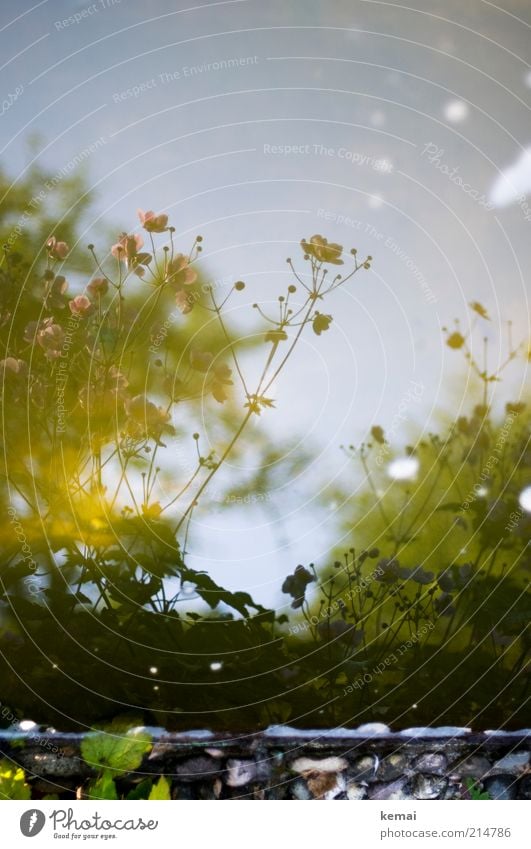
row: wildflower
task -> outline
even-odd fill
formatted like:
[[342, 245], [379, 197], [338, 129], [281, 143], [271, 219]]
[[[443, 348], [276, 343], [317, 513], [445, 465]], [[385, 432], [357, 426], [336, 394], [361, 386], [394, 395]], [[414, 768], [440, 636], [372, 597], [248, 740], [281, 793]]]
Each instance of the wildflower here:
[[141, 234], [129, 235], [124, 232], [121, 235], [119, 241], [112, 246], [111, 251], [112, 255], [120, 261], [124, 261], [129, 270], [133, 270], [136, 275], [142, 277], [145, 272], [144, 266], [148, 265], [152, 258], [150, 253], [139, 252], [144, 243]]
[[170, 418], [170, 414], [161, 407], [156, 405], [144, 395], [138, 395], [125, 401], [125, 408], [129, 418], [127, 428], [129, 436], [139, 438], [152, 437], [160, 445], [165, 447], [160, 438], [164, 431], [174, 435], [175, 429], [169, 424]]
[[332, 621], [332, 622], [326, 620], [321, 622], [317, 626], [317, 631], [321, 639], [326, 642], [338, 640], [348, 645], [352, 648], [358, 645], [362, 642], [364, 634], [362, 629], [356, 630], [355, 626], [341, 620]]
[[27, 365], [25, 361], [12, 357], [8, 357], [0, 361], [0, 380], [11, 378], [18, 378], [27, 375]]
[[332, 316], [316, 312], [312, 324], [313, 329], [316, 335], [321, 335], [321, 333], [328, 330], [332, 321]]
[[379, 561], [377, 570], [378, 574], [375, 573], [375, 580], [381, 583], [394, 583], [400, 579], [407, 578], [409, 575], [408, 571], [401, 568], [398, 560], [385, 558]]
[[137, 213], [141, 224], [146, 231], [152, 233], [159, 233], [164, 232], [167, 228], [168, 216], [164, 214], [155, 215], [155, 213], [150, 210], [145, 212], [138, 208]]
[[315, 581], [315, 577], [303, 565], [298, 565], [292, 575], [287, 576], [282, 586], [282, 592], [291, 595], [293, 599], [291, 606], [294, 609], [300, 608], [304, 602], [306, 589], [309, 583]]
[[186, 291], [184, 287], [191, 286], [197, 280], [197, 273], [191, 268], [188, 257], [182, 254], [177, 254], [168, 264], [166, 271], [166, 280], [175, 292], [176, 300], [176, 304], [183, 314], [191, 311], [194, 305], [195, 301], [194, 295]]
[[525, 410], [526, 406], [526, 402], [508, 402], [505, 406], [506, 414], [519, 414]]
[[52, 274], [48, 279], [46, 285], [44, 302], [46, 307], [49, 309], [63, 309], [66, 304], [65, 294], [68, 288], [68, 284], [64, 276], [56, 276]]
[[47, 319], [37, 332], [36, 337], [39, 344], [44, 351], [45, 355], [48, 359], [57, 359], [60, 355], [60, 350], [63, 344], [65, 336], [63, 329], [51, 319]]
[[301, 245], [305, 256], [313, 256], [318, 262], [322, 262], [337, 265], [343, 264], [341, 257], [343, 247], [336, 243], [328, 243], [328, 240], [320, 235], [317, 234], [312, 236], [309, 242], [303, 239]]
[[104, 278], [99, 277], [94, 279], [87, 285], [87, 289], [93, 297], [102, 297], [107, 293], [108, 289], [108, 281]]
[[233, 385], [233, 381], [231, 379], [232, 371], [226, 364], [221, 363], [213, 366], [214, 376], [214, 380], [211, 391], [214, 398], [219, 403], [224, 403], [228, 397], [225, 390], [225, 386]]
[[48, 251], [50, 257], [57, 260], [61, 260], [65, 258], [69, 251], [69, 247], [67, 243], [63, 241], [58, 241], [56, 237], [52, 236], [46, 243], [46, 247]]
[[69, 301], [69, 307], [73, 315], [83, 317], [89, 315], [92, 310], [92, 304], [88, 297], [84, 295], [79, 295]]
[[202, 373], [206, 373], [209, 369], [213, 360], [213, 355], [209, 352], [203, 352], [192, 350], [190, 354], [190, 362], [191, 368]]
[[195, 303], [195, 299], [192, 293], [181, 290], [176, 292], [175, 299], [176, 305], [182, 314], [188, 314], [193, 308]]
[[168, 281], [173, 288], [179, 289], [184, 285], [191, 285], [197, 280], [197, 273], [190, 266], [188, 258], [182, 254], [177, 254], [168, 265], [167, 274]]
[[428, 585], [434, 581], [434, 574], [425, 570], [420, 566], [419, 566], [409, 571], [408, 577], [415, 582], [424, 585]]

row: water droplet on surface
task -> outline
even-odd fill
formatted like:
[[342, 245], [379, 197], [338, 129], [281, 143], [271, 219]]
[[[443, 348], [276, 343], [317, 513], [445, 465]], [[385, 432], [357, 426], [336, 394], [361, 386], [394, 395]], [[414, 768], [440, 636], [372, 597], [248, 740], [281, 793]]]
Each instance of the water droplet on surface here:
[[420, 465], [419, 460], [415, 457], [405, 457], [394, 460], [387, 466], [387, 475], [394, 480], [401, 481], [407, 481], [414, 480], [417, 476]]
[[380, 110], [377, 110], [371, 114], [370, 119], [371, 124], [375, 127], [382, 127], [386, 121], [386, 117], [384, 112]]
[[522, 509], [527, 512], [531, 512], [531, 486], [527, 486], [529, 487], [524, 488], [520, 494], [519, 499], [519, 503]]
[[444, 111], [444, 116], [446, 120], [452, 123], [459, 123], [465, 120], [469, 114], [469, 107], [464, 101], [455, 99], [445, 104]]

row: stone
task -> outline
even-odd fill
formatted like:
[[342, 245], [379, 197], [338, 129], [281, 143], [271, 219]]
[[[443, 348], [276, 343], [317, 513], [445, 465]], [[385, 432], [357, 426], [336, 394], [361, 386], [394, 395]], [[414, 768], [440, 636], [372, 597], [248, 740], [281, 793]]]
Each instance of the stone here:
[[49, 777], [86, 777], [91, 771], [80, 756], [70, 757], [65, 757], [49, 752], [27, 750], [17, 753], [17, 757], [24, 769], [34, 775], [40, 776], [44, 778]]
[[484, 779], [483, 783], [485, 791], [488, 792], [491, 799], [502, 800], [511, 800], [516, 798], [517, 781], [513, 775], [503, 774], [499, 774]]
[[384, 781], [391, 781], [402, 776], [404, 772], [409, 767], [409, 760], [403, 753], [392, 753], [383, 759], [379, 764], [376, 775], [377, 779]]
[[433, 774], [417, 774], [412, 781], [412, 790], [414, 798], [421, 800], [427, 800], [440, 798], [446, 790], [449, 781], [444, 777]]
[[487, 774], [491, 768], [491, 763], [487, 758], [481, 755], [473, 755], [463, 760], [455, 761], [450, 767], [449, 772], [458, 777], [466, 777], [481, 778]]
[[308, 778], [307, 783], [308, 788], [315, 799], [328, 800], [335, 799], [339, 794], [345, 790], [345, 781], [343, 777], [335, 773], [324, 772], [314, 773]]
[[298, 779], [290, 784], [290, 793], [293, 799], [302, 800], [308, 800], [312, 799], [312, 795], [305, 781]]
[[291, 770], [300, 774], [321, 773], [336, 773], [345, 770], [348, 766], [348, 762], [342, 757], [331, 756], [320, 760], [306, 757], [297, 758], [291, 765]]
[[226, 782], [229, 787], [241, 787], [250, 783], [256, 779], [257, 775], [257, 767], [255, 762], [251, 760], [245, 760], [229, 759], [227, 763], [227, 773]]
[[392, 782], [377, 782], [369, 786], [368, 791], [368, 798], [374, 800], [404, 800], [413, 798], [408, 789], [407, 782], [407, 778], [404, 776]]
[[491, 773], [499, 772], [502, 773], [518, 773], [522, 772], [528, 768], [530, 764], [530, 752], [526, 751], [519, 751], [509, 753], [494, 763], [491, 770]]
[[204, 779], [212, 778], [220, 773], [221, 769], [221, 765], [211, 758], [203, 756], [197, 756], [178, 763], [175, 769], [176, 777], [183, 782], [192, 782]]
[[360, 781], [368, 781], [373, 779], [379, 764], [379, 760], [376, 755], [366, 755], [358, 758], [349, 765], [348, 774], [349, 779], [354, 779]]
[[351, 781], [347, 783], [346, 793], [347, 799], [352, 800], [361, 800], [366, 799], [368, 794], [367, 789], [367, 785], [364, 783], [355, 781]]
[[447, 766], [447, 757], [442, 753], [425, 752], [416, 757], [412, 764], [412, 768], [419, 772], [426, 772], [437, 775], [441, 775], [445, 773]]
[[460, 785], [455, 783], [450, 782], [446, 788], [441, 798], [447, 800], [462, 799], [462, 793]]

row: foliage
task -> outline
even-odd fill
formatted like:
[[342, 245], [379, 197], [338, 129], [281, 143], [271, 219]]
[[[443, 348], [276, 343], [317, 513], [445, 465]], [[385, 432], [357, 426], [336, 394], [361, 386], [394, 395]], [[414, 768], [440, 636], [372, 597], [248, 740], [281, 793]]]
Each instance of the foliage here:
[[482, 790], [480, 784], [472, 778], [466, 778], [465, 783], [466, 790], [462, 798], [473, 800], [491, 800], [490, 794], [487, 792]]
[[[290, 646], [310, 690], [318, 687], [329, 723], [382, 717], [392, 726], [426, 723], [496, 725], [508, 715], [514, 728], [525, 722], [526, 672], [529, 655], [529, 544], [531, 517], [520, 505], [520, 496], [529, 482], [530, 452], [529, 447], [530, 413], [522, 399], [506, 403], [503, 419], [491, 409], [491, 392], [506, 366], [527, 354], [523, 345], [514, 346], [509, 332], [507, 357], [497, 372], [488, 369], [488, 344], [484, 349], [485, 363], [479, 368], [472, 353], [471, 341], [458, 331], [445, 330], [449, 347], [463, 352], [480, 381], [481, 393], [469, 416], [460, 415], [443, 434], [423, 435], [399, 453], [391, 446], [382, 427], [373, 424], [368, 442], [345, 451], [361, 469], [365, 483], [351, 498], [348, 492], [334, 493], [337, 500], [345, 503], [344, 530], [355, 546], [342, 555], [339, 550], [331, 567], [299, 566], [283, 587], [303, 616], [290, 624]], [[490, 320], [481, 304], [474, 302], [471, 309], [484, 321]], [[305, 653], [300, 648], [301, 639], [307, 644]]]
[[0, 762], [0, 798], [11, 800], [26, 800], [31, 798], [31, 789], [25, 781], [25, 775], [23, 769], [9, 761], [2, 759]]

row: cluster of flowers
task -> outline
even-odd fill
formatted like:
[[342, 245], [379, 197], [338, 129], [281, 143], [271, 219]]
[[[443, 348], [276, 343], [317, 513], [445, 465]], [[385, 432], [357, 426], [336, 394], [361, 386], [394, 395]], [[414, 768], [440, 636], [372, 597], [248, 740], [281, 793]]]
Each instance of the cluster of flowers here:
[[[70, 245], [52, 235], [46, 243], [47, 266], [43, 276], [44, 290], [39, 318], [27, 323], [23, 332], [23, 342], [31, 346], [30, 364], [18, 356], [6, 356], [0, 363], [0, 377], [4, 391], [19, 392], [29, 380], [31, 386], [30, 397], [42, 407], [45, 394], [43, 369], [37, 377], [38, 359], [35, 352], [42, 351], [43, 363], [48, 363], [52, 374], [55, 362], [59, 366], [63, 383], [69, 368], [74, 340], [76, 344], [76, 352], [83, 351], [90, 357], [90, 376], [79, 390], [78, 401], [81, 408], [94, 414], [104, 415], [121, 408], [127, 417], [125, 434], [134, 439], [153, 437], [157, 442], [163, 432], [173, 433], [169, 411], [159, 406], [143, 394], [135, 395], [130, 392], [127, 378], [110, 357], [101, 355], [105, 327], [109, 335], [119, 336], [127, 320], [122, 310], [122, 289], [127, 276], [131, 273], [172, 294], [179, 312], [188, 314], [198, 299], [190, 296], [190, 289], [199, 277], [192, 264], [199, 254], [202, 238], [198, 236], [189, 255], [173, 251], [173, 227], [168, 227], [168, 216], [138, 209], [138, 216], [142, 227], [152, 240], [153, 234], [168, 233], [172, 247], [163, 247], [163, 261], [159, 262], [154, 255], [143, 250], [144, 240], [141, 234], [122, 233], [109, 252], [118, 262], [117, 275], [108, 275], [96, 259], [93, 245], [88, 245], [97, 263], [98, 275], [88, 282], [82, 293], [69, 297], [67, 280], [59, 267], [70, 254]], [[226, 387], [231, 384], [231, 369], [216, 361], [210, 352], [191, 351], [190, 368], [201, 374], [208, 373], [210, 390], [218, 402], [226, 401]], [[169, 387], [172, 402], [184, 397], [182, 384], [174, 376]], [[113, 350], [115, 363], [120, 356], [120, 350]], [[60, 317], [63, 310], [70, 316], [67, 321]], [[114, 297], [104, 304], [103, 300], [108, 293]]]

